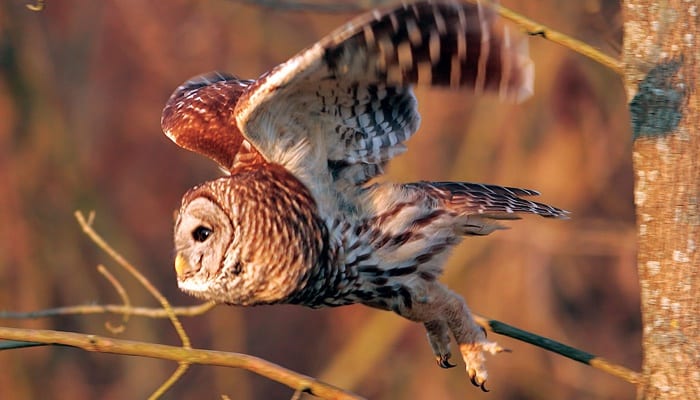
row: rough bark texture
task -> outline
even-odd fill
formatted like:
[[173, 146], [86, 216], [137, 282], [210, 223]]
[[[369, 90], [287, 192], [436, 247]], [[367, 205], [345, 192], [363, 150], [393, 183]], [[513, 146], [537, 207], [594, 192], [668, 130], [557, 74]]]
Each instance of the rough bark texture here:
[[635, 198], [637, 213], [639, 250], [638, 267], [640, 281], [643, 327], [643, 381], [639, 384], [638, 399], [700, 399], [700, 251], [700, 108], [698, 104], [698, 88], [700, 48], [699, 27], [700, 6], [696, 0], [630, 0], [623, 3], [625, 37], [624, 42], [625, 80], [630, 106], [634, 139]]

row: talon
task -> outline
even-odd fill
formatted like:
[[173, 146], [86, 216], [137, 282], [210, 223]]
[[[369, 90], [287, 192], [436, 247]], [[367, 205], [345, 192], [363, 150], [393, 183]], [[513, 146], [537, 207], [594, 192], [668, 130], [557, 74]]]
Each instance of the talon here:
[[480, 387], [482, 386], [478, 383], [476, 373], [472, 372], [469, 373], [471, 383], [475, 386]]
[[439, 367], [446, 369], [455, 367], [456, 365], [449, 362], [450, 355], [444, 355], [446, 356], [441, 356], [436, 358], [436, 361]]
[[490, 391], [486, 388], [485, 384], [485, 381], [479, 386], [482, 391], [484, 392], [488, 392]]

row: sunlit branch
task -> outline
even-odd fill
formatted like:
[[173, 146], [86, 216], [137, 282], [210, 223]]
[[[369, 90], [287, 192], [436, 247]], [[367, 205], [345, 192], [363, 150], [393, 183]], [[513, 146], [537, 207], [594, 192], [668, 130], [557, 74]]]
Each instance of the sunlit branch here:
[[[639, 374], [625, 367], [610, 362], [602, 358], [575, 348], [501, 322], [474, 315], [476, 322], [486, 330], [522, 341], [586, 364], [631, 383], [637, 383], [639, 379]], [[154, 318], [168, 318], [166, 311], [159, 308], [133, 307], [127, 307], [119, 305], [84, 305], [58, 308], [21, 313], [15, 312], [0, 311], [0, 318], [11, 319], [33, 319], [64, 315], [109, 313], [124, 314]], [[172, 307], [173, 312], [179, 316], [196, 316], [206, 313], [216, 305], [212, 301], [198, 305], [186, 307]]]
[[[121, 283], [102, 265], [98, 265], [97, 269], [110, 283], [115, 289], [122, 301], [125, 307], [131, 307], [130, 299], [126, 291]], [[125, 330], [129, 317], [130, 313], [124, 313], [122, 316], [122, 324], [116, 326], [112, 325], [110, 321], [105, 322], [105, 327], [111, 332], [115, 334], [121, 333]]]
[[633, 371], [625, 367], [610, 362], [602, 358], [556, 341], [545, 337], [528, 332], [508, 324], [495, 320], [487, 319], [483, 317], [474, 315], [476, 322], [486, 330], [522, 341], [586, 364], [631, 383], [635, 384], [639, 382], [639, 373]]
[[[595, 61], [609, 68], [622, 77], [623, 72], [623, 62], [583, 42], [532, 20], [514, 11], [493, 2], [494, 10], [503, 18], [511, 21], [532, 36], [538, 36], [558, 44]], [[366, 11], [372, 8], [389, 4], [398, 3], [398, 1], [370, 0], [347, 3], [339, 3], [335, 2], [325, 3], [313, 1], [279, 0], [234, 0], [236, 1], [258, 6], [286, 11], [301, 11], [323, 13], [345, 13]], [[481, 0], [462, 0], [473, 4]], [[489, 2], [482, 0], [480, 2]]]
[[5, 339], [17, 341], [29, 341], [39, 343], [75, 347], [86, 351], [146, 357], [175, 361], [185, 364], [195, 364], [212, 365], [245, 369], [285, 385], [297, 391], [306, 392], [327, 399], [362, 399], [359, 396], [315, 379], [292, 371], [259, 358], [244, 354], [188, 348], [143, 342], [116, 339], [99, 336], [49, 330], [40, 330], [0, 327], [0, 339]]
[[[154, 297], [158, 300], [164, 310], [182, 342], [182, 347], [186, 349], [191, 348], [190, 340], [178, 318], [174, 313], [167, 299], [160, 292], [157, 288], [151, 284], [149, 280], [120, 254], [115, 250], [100, 236], [96, 233], [92, 227], [92, 223], [94, 219], [94, 213], [90, 212], [87, 221], [81, 211], [76, 211], [75, 216], [83, 231], [94, 243], [104, 251], [130, 274]], [[180, 377], [184, 374], [188, 366], [186, 362], [181, 362], [177, 369], [173, 373], [164, 383], [159, 386], [149, 399], [155, 399], [160, 397]]]
[[[525, 30], [529, 35], [538, 36], [563, 46], [573, 51], [591, 59], [602, 65], [606, 66], [617, 74], [622, 76], [624, 72], [622, 61], [610, 56], [587, 44], [532, 20], [518, 13], [497, 4], [492, 4], [498, 14], [505, 19], [509, 20]], [[469, 0], [467, 1], [474, 2], [479, 0]]]
[[[137, 307], [130, 307], [122, 305], [107, 304], [109, 305], [90, 304], [88, 305], [82, 305], [70, 306], [47, 309], [28, 312], [0, 311], [0, 319], [36, 319], [67, 315], [112, 314], [127, 314], [135, 316], [140, 316], [152, 318], [169, 318], [168, 314], [163, 308]], [[216, 305], [213, 301], [192, 306], [180, 307], [171, 307], [174, 314], [178, 316], [194, 316], [204, 314]]]
[[45, 6], [45, 0], [37, 0], [36, 3], [32, 4], [25, 4], [26, 8], [32, 11], [38, 12], [43, 10]]

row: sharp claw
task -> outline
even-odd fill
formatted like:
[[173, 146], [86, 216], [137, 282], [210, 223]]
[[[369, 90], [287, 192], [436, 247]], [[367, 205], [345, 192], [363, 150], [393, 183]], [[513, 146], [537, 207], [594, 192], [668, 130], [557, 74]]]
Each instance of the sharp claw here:
[[480, 389], [484, 392], [488, 392], [490, 391], [486, 388], [485, 384], [485, 380], [480, 386], [479, 384]]
[[479, 379], [475, 371], [469, 371], [469, 376], [471, 383], [475, 386], [479, 388], [484, 392], [487, 392], [491, 391], [485, 386], [486, 381], [479, 382]]
[[478, 387], [482, 386], [477, 382], [476, 375], [477, 374], [470, 372], [470, 380], [473, 385]]
[[449, 362], [449, 360], [450, 356], [449, 355], [445, 356], [437, 357], [436, 360], [439, 367], [446, 369], [455, 367], [456, 365]]
[[500, 346], [494, 342], [482, 341], [481, 342], [460, 344], [460, 349], [467, 368], [467, 374], [470, 382], [484, 392], [489, 392], [489, 390], [486, 386], [487, 374], [484, 362], [484, 352], [495, 354], [502, 352], [511, 352], [511, 350]]

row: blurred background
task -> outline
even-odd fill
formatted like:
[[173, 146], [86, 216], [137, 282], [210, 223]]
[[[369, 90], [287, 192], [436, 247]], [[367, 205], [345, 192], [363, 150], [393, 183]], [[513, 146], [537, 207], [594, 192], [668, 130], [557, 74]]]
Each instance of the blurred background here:
[[[211, 161], [175, 147], [160, 131], [160, 110], [175, 87], [191, 76], [213, 70], [229, 71], [246, 78], [256, 78], [358, 13], [289, 10], [230, 0], [107, 1], [47, 0], [43, 12], [29, 11], [22, 0], [0, 2], [0, 310], [26, 311], [88, 303], [119, 303], [119, 296], [94, 267], [103, 262], [125, 286], [134, 305], [158, 306], [153, 299], [82, 234], [73, 216], [74, 210], [96, 211], [95, 228], [145, 274], [177, 306], [197, 303], [176, 289], [171, 238], [174, 212], [187, 188], [221, 174]], [[481, 238], [469, 238], [452, 253], [443, 280], [464, 297], [474, 312], [550, 337], [639, 371], [641, 365], [639, 295], [636, 271], [629, 117], [620, 78], [603, 66], [535, 36], [529, 41], [536, 68], [535, 97], [520, 105], [504, 105], [489, 97], [476, 99], [466, 93], [416, 89], [424, 122], [405, 153], [390, 165], [387, 180], [461, 180], [533, 188], [542, 192], [540, 200], [572, 211], [570, 221], [529, 217], [509, 224], [512, 229]], [[488, 358], [490, 394], [471, 387], [458, 356], [458, 368], [443, 370], [436, 366], [422, 327], [389, 313], [358, 306], [324, 310], [279, 306], [247, 309], [221, 306], [202, 316], [182, 319], [195, 347], [249, 353], [375, 399], [634, 399], [634, 386], [589, 367], [505, 337], [489, 336], [515, 352]], [[124, 399], [148, 397], [177, 366], [172, 362], [84, 352], [71, 348], [46, 347], [0, 352], [0, 399]], [[617, 0], [502, 0], [503, 5], [615, 55], [621, 47], [621, 15]], [[245, 371], [196, 365], [164, 396], [170, 398], [284, 399], [293, 396], [288, 388]], [[43, 328], [109, 335], [104, 322], [119, 323], [118, 315], [82, 315], [34, 320], [0, 320], [3, 326]], [[180, 344], [168, 321], [133, 317], [120, 337], [176, 345]]]

